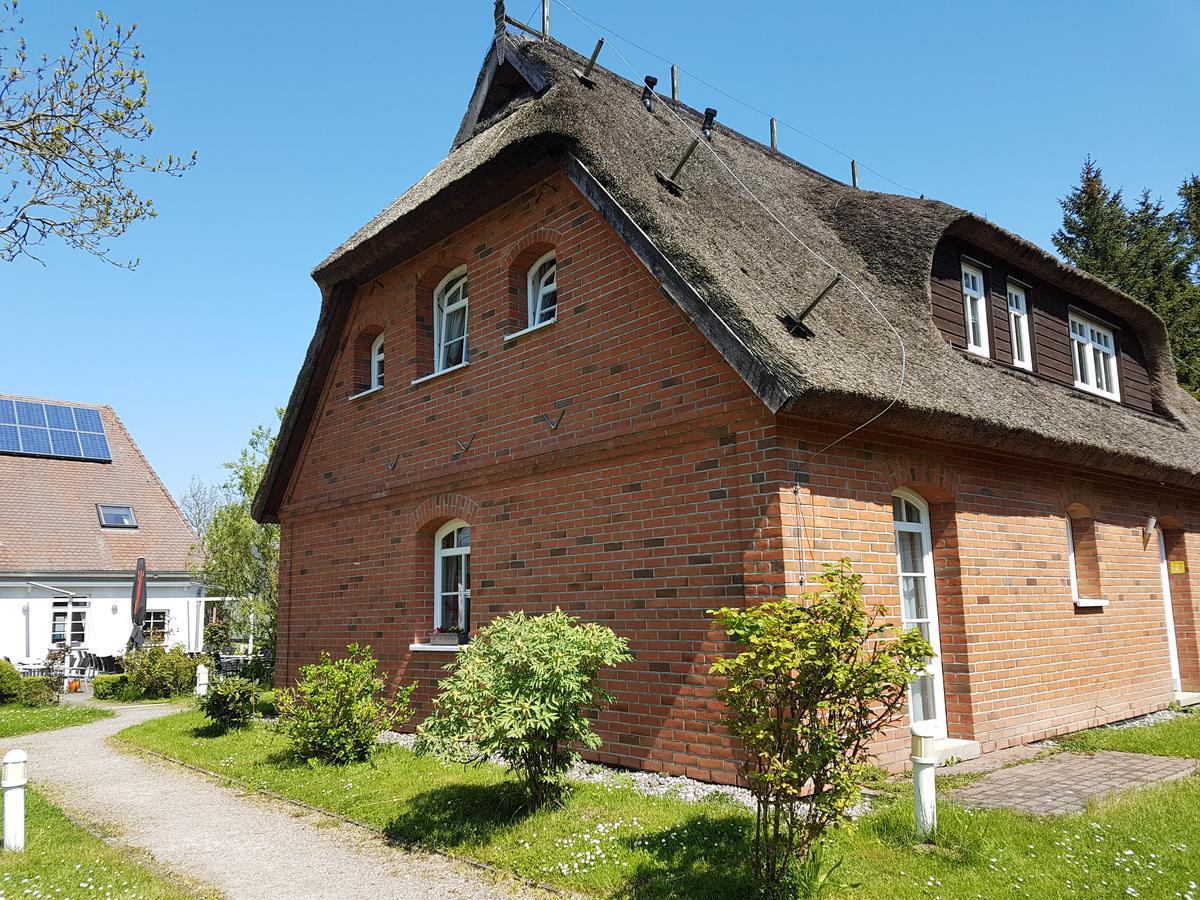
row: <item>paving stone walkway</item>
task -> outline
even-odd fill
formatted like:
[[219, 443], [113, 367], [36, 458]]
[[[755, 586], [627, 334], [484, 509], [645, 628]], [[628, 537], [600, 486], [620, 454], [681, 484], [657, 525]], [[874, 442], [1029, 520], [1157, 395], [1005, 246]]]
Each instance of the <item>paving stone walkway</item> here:
[[965, 806], [980, 808], [1006, 808], [1035, 814], [1052, 815], [1083, 811], [1088, 802], [1125, 789], [1147, 786], [1187, 776], [1197, 770], [1198, 760], [1109, 751], [1094, 754], [1066, 752], [1045, 759], [995, 771], [976, 782], [953, 793], [954, 800]]
[[31, 783], [72, 815], [116, 833], [116, 842], [148, 854], [166, 869], [215, 888], [220, 897], [253, 900], [270, 897], [309, 900], [364, 898], [396, 900], [495, 900], [502, 898], [546, 896], [505, 878], [491, 878], [472, 867], [447, 858], [387, 846], [381, 837], [324, 815], [221, 784], [180, 766], [115, 749], [107, 739], [124, 727], [176, 711], [171, 706], [143, 705], [115, 708], [116, 716], [81, 726], [0, 739], [0, 753], [17, 746], [30, 752]]

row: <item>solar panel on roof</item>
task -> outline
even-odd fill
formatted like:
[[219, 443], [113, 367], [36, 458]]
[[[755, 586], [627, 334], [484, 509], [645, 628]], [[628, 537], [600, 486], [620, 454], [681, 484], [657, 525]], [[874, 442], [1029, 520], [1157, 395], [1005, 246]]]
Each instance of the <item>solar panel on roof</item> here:
[[13, 454], [108, 462], [112, 457], [105, 434], [102, 417], [97, 409], [0, 398], [0, 454]]

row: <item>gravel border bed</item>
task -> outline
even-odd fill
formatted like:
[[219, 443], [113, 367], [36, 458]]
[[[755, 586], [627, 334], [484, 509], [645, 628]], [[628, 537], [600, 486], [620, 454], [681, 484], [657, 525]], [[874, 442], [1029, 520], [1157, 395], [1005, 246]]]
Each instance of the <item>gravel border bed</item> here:
[[[702, 802], [711, 797], [724, 797], [751, 810], [755, 809], [755, 798], [749, 790], [738, 786], [709, 783], [686, 777], [638, 770], [618, 769], [600, 764], [580, 761], [568, 774], [570, 780], [603, 785], [631, 787], [646, 796], [670, 797], [690, 803]], [[379, 743], [400, 746], [411, 750], [416, 735], [386, 731], [378, 737]], [[850, 809], [850, 816], [855, 819], [869, 811], [870, 803], [864, 800]]]

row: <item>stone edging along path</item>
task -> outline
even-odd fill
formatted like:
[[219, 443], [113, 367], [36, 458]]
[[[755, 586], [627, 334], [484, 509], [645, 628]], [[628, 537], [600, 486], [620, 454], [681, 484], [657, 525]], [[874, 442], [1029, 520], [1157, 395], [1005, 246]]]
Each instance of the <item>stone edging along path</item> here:
[[[116, 834], [116, 843], [152, 857], [159, 864], [236, 900], [273, 896], [293, 898], [391, 898], [417, 900], [434, 897], [455, 900], [547, 896], [545, 892], [509, 877], [491, 874], [448, 856], [392, 846], [377, 832], [288, 800], [287, 804], [216, 774], [215, 779], [198, 774], [202, 771], [148, 755], [118, 752], [107, 740], [126, 726], [178, 711], [176, 706], [115, 707], [116, 716], [80, 726], [0, 740], [0, 751], [19, 746], [30, 753], [32, 787], [43, 790], [68, 813]], [[232, 790], [220, 781], [244, 790]]]

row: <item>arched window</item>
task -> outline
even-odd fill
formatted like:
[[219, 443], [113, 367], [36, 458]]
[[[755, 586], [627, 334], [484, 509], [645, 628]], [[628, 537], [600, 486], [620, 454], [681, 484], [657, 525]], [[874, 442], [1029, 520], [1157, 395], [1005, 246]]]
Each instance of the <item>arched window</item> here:
[[471, 528], [467, 522], [457, 519], [449, 522], [436, 532], [434, 539], [434, 594], [435, 598], [434, 623], [436, 630], [465, 632], [469, 630], [470, 616], [470, 550]]
[[370, 351], [370, 389], [382, 388], [384, 382], [384, 334], [380, 333], [373, 342]]
[[530, 328], [556, 319], [557, 304], [556, 261], [555, 252], [551, 251], [540, 258], [534, 263], [529, 272], [527, 290], [529, 318], [528, 323]]
[[466, 363], [468, 359], [468, 287], [466, 267], [460, 267], [449, 274], [439, 285], [434, 295], [434, 373]]
[[893, 519], [897, 552], [901, 599], [902, 624], [906, 628], [917, 628], [933, 649], [935, 654], [928, 662], [925, 672], [912, 683], [910, 690], [910, 715], [913, 722], [929, 722], [933, 724], [939, 737], [946, 737], [945, 705], [942, 681], [941, 652], [928, 507], [920, 496], [906, 489], [893, 493]]

